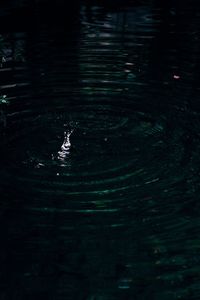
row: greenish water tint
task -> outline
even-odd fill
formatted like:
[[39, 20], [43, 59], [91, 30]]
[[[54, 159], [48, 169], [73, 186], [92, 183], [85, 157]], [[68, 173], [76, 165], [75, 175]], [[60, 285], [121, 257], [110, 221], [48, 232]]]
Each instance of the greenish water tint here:
[[[147, 4], [143, 1], [124, 6], [119, 0], [118, 5], [101, 6], [91, 1], [84, 1], [70, 13], [58, 7], [48, 13], [38, 3], [30, 15], [21, 13], [20, 22], [13, 25], [8, 21], [14, 17], [13, 12], [2, 14], [0, 34], [0, 156], [1, 163], [0, 176], [0, 235], [1, 239], [0, 258], [0, 299], [111, 300], [149, 300], [200, 299], [200, 246], [199, 235], [200, 229], [199, 192], [200, 152], [199, 55], [200, 5], [194, 2], [182, 5], [176, 3], [165, 5], [152, 1]], [[56, 14], [54, 24], [51, 18]]]

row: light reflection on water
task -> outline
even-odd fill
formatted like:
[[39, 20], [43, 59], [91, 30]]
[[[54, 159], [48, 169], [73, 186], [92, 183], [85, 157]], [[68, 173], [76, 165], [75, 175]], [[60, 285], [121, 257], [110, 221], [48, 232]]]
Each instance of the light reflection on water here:
[[117, 9], [82, 5], [80, 9], [80, 22], [72, 28], [64, 19], [53, 26], [47, 20], [40, 17], [36, 28], [30, 28], [25, 32], [2, 32], [0, 39], [1, 56], [0, 89], [1, 180], [1, 187], [2, 284], [0, 296], [5, 299], [34, 299], [39, 296], [48, 299], [171, 299], [199, 299], [199, 244], [198, 240], [199, 228], [199, 127], [200, 123], [198, 98], [199, 94], [197, 67], [199, 63], [197, 32], [199, 28], [198, 15], [199, 7], [192, 10], [174, 7], [168, 8], [150, 4]]

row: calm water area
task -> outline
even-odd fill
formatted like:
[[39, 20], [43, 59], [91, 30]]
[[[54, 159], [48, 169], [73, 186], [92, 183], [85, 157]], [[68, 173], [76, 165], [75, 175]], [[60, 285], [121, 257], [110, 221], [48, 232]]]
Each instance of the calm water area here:
[[200, 3], [196, 1], [107, 1], [91, 1], [74, 2], [74, 8], [68, 8], [61, 3], [46, 5], [38, 2], [29, 6], [16, 7], [15, 0], [0, 7], [0, 300], [169, 300], [181, 299], [188, 300], [200, 300], [200, 84]]

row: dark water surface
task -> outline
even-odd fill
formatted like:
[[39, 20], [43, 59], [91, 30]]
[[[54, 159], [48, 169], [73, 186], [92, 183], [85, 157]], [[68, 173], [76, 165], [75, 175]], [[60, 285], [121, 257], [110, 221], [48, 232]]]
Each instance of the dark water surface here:
[[55, 13], [59, 18], [54, 18], [53, 10], [47, 14], [39, 7], [19, 16], [2, 12], [0, 34], [0, 162], [0, 234], [1, 238], [0, 255], [0, 299], [111, 300], [119, 299], [132, 300], [147, 300], [200, 299], [200, 137], [200, 93], [199, 78], [200, 48], [200, 4], [162, 6], [155, 1], [148, 4], [102, 7], [97, 5], [82, 4], [70, 13], [58, 8]]

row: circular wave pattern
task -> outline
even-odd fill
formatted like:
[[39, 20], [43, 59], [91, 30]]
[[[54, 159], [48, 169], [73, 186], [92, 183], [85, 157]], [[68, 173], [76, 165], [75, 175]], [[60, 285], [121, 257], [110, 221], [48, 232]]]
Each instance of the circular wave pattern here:
[[[39, 115], [22, 136], [18, 136], [11, 142], [7, 164], [7, 167], [21, 170], [22, 177], [19, 177], [22, 182], [34, 182], [34, 192], [57, 194], [65, 199], [71, 197], [80, 199], [86, 195], [93, 195], [101, 199], [117, 196], [119, 200], [124, 201], [124, 197], [133, 191], [148, 190], [149, 185], [164, 185], [169, 186], [181, 180], [188, 175], [187, 168], [187, 155], [191, 155], [184, 145], [185, 133], [178, 120], [175, 127], [171, 125], [165, 114], [161, 115], [117, 107], [113, 105], [94, 105], [77, 106], [72, 112], [55, 112]], [[94, 200], [87, 200], [85, 205], [92, 208]], [[76, 201], [75, 207], [80, 204]]]
[[[196, 292], [195, 287], [189, 284], [188, 290], [182, 289], [185, 280], [191, 277], [189, 269], [195, 272], [195, 263], [180, 251], [185, 248], [185, 253], [196, 253], [199, 249], [196, 237], [198, 233], [198, 221], [192, 225], [191, 220], [198, 205], [194, 199], [198, 198], [199, 153], [200, 147], [199, 137], [200, 114], [195, 100], [200, 91], [190, 69], [198, 60], [197, 55], [182, 45], [181, 35], [197, 47], [196, 33], [184, 25], [182, 30], [175, 26], [174, 9], [169, 12], [171, 22], [165, 26], [161, 9], [151, 7], [121, 8], [116, 12], [97, 7], [82, 7], [80, 14], [80, 26], [73, 31], [66, 31], [63, 38], [63, 28], [47, 31], [45, 25], [41, 23], [41, 31], [29, 36], [18, 34], [14, 38], [6, 35], [0, 74], [2, 80], [0, 101], [1, 149], [1, 185], [6, 199], [17, 193], [21, 200], [16, 205], [16, 214], [11, 215], [12, 222], [20, 215], [31, 230], [23, 229], [24, 253], [37, 250], [41, 259], [52, 260], [52, 269], [25, 270], [23, 279], [28, 285], [28, 280], [47, 273], [59, 274], [57, 299], [67, 299], [66, 295], [76, 295], [77, 285], [90, 281], [96, 290], [88, 293], [87, 299], [122, 299], [120, 293], [127, 292], [125, 299], [132, 299], [132, 295], [141, 295], [141, 299], [176, 299], [180, 296], [188, 300], [189, 290]], [[107, 298], [99, 294], [102, 289], [108, 292]], [[189, 239], [186, 232], [194, 232], [194, 237]], [[116, 264], [118, 257], [123, 257], [123, 263]], [[16, 43], [15, 50], [7, 51], [10, 46]], [[92, 256], [102, 258], [92, 263]], [[38, 250], [42, 243], [45, 255]], [[78, 257], [76, 248], [84, 253]], [[164, 283], [167, 289], [158, 290]], [[11, 230], [10, 235], [21, 235]], [[163, 35], [167, 38], [163, 46]], [[147, 287], [141, 293], [141, 286]], [[104, 241], [106, 245], [102, 246], [100, 241]], [[191, 93], [191, 81], [194, 87]], [[72, 299], [84, 299], [79, 296]], [[154, 284], [150, 279], [153, 275]]]

